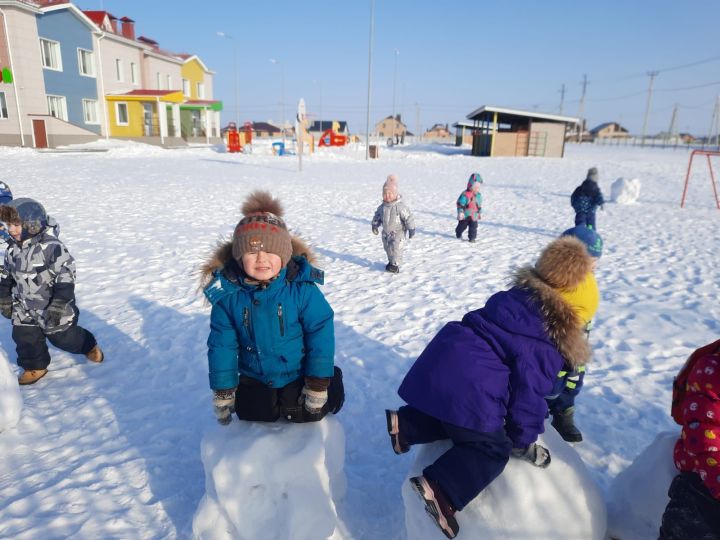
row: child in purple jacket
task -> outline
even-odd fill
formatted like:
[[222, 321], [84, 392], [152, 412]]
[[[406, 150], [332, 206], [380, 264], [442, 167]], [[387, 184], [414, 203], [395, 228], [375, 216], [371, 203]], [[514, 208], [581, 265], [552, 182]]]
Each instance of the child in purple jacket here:
[[394, 451], [399, 454], [407, 452], [410, 446], [451, 438], [453, 446], [418, 476], [410, 479], [412, 487], [422, 499], [428, 513], [448, 538], [454, 538], [460, 530], [455, 516], [502, 472], [511, 454], [540, 467], [550, 465], [549, 451], [535, 442], [543, 431], [547, 408], [545, 397], [550, 394], [558, 372], [565, 363], [575, 366], [584, 365], [590, 358], [590, 349], [584, 335], [584, 321], [597, 307], [598, 290], [591, 270], [593, 262], [584, 244], [575, 237], [562, 237], [553, 241], [544, 249], [535, 265], [521, 268], [515, 272], [512, 289], [492, 295], [483, 308], [467, 313], [461, 321], [447, 323], [427, 346], [406, 375], [397, 393], [407, 404], [396, 411], [386, 410], [388, 431]]

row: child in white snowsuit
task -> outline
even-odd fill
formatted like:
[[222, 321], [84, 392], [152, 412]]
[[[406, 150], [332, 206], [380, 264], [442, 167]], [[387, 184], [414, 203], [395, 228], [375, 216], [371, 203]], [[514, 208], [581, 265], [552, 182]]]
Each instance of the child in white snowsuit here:
[[393, 273], [398, 273], [402, 259], [406, 232], [409, 239], [413, 238], [415, 231], [414, 218], [409, 208], [403, 201], [398, 189], [397, 176], [390, 174], [383, 186], [383, 202], [377, 209], [372, 220], [372, 232], [377, 236], [382, 225], [382, 242], [389, 261], [384, 270]]
[[100, 363], [105, 358], [93, 334], [78, 325], [79, 311], [75, 304], [75, 263], [64, 244], [50, 232], [49, 218], [41, 204], [30, 198], [19, 198], [0, 206], [0, 220], [6, 222], [11, 239], [5, 257], [5, 264], [0, 276], [0, 314], [13, 321], [12, 337], [16, 344], [17, 364], [25, 370], [17, 381], [22, 385], [33, 384], [45, 375], [51, 359], [46, 339], [56, 347], [74, 354], [83, 354], [93, 362]]
[[291, 236], [282, 217], [282, 206], [267, 192], [253, 192], [242, 206], [243, 218], [238, 222], [231, 241], [220, 246], [202, 270], [205, 295], [212, 305], [208, 346], [209, 380], [213, 395], [213, 404], [218, 423], [229, 425], [233, 411], [241, 420], [273, 422], [282, 417], [296, 423], [319, 421], [329, 412], [337, 413], [345, 402], [341, 369], [334, 365], [334, 313], [317, 285], [323, 285], [325, 273], [311, 265], [312, 255], [299, 239]]
[[462, 235], [466, 228], [468, 229], [468, 236], [469, 242], [476, 242], [478, 222], [481, 218], [482, 202], [482, 197], [480, 190], [483, 180], [479, 173], [473, 173], [470, 177], [467, 184], [467, 189], [461, 194], [456, 203], [458, 224], [455, 230], [456, 238], [461, 239]]

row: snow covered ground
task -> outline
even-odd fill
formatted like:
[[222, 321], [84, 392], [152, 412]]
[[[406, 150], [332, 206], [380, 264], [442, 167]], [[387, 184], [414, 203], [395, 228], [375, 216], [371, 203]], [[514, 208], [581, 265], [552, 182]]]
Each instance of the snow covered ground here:
[[[61, 237], [77, 260], [80, 322], [96, 334], [107, 355], [102, 366], [54, 349], [49, 374], [36, 385], [22, 389], [22, 416], [16, 427], [0, 432], [0, 538], [190, 538], [193, 517], [206, 491], [200, 441], [216, 431], [207, 381], [206, 352], [209, 312], [197, 290], [196, 270], [218, 239], [232, 233], [242, 199], [253, 188], [269, 189], [285, 202], [287, 223], [313, 245], [327, 274], [324, 291], [336, 313], [336, 362], [345, 372], [347, 403], [337, 419], [344, 430], [346, 495], [335, 508], [349, 539], [403, 538], [405, 519], [401, 489], [413, 459], [395, 456], [388, 445], [383, 409], [401, 404], [395, 390], [411, 363], [442, 324], [482, 305], [489, 295], [505, 286], [510, 266], [533, 261], [545, 243], [573, 224], [569, 195], [591, 165], [599, 167], [601, 187], [609, 199], [611, 183], [620, 177], [640, 180], [640, 196], [634, 204], [607, 203], [596, 219], [606, 247], [597, 272], [602, 301], [591, 338], [595, 354], [575, 416], [586, 440], [575, 447], [606, 498], [614, 478], [661, 432], [675, 429], [669, 414], [671, 381], [689, 352], [720, 336], [720, 288], [717, 259], [720, 218], [705, 169], [695, 167], [685, 210], [679, 208], [688, 155], [682, 151], [570, 145], [565, 159], [470, 157], [466, 148], [423, 146], [381, 149], [381, 160], [364, 161], [364, 148], [330, 150], [306, 157], [300, 174], [294, 156], [274, 157], [261, 145], [250, 155], [229, 155], [210, 148], [166, 150], [130, 143], [110, 146], [106, 153], [39, 153], [26, 149], [0, 149], [2, 176], [16, 195], [38, 198], [61, 225]], [[389, 172], [399, 175], [401, 191], [415, 214], [418, 233], [409, 245], [400, 275], [387, 275], [381, 241], [370, 233], [370, 220], [380, 200], [382, 183]], [[456, 199], [475, 170], [485, 178], [483, 214], [478, 243], [459, 242], [453, 235]], [[16, 371], [9, 323], [0, 323], [0, 344]]]

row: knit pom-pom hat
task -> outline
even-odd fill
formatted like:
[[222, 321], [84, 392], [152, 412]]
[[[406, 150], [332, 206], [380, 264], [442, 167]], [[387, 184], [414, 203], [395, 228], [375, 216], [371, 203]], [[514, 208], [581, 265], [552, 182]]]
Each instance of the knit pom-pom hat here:
[[399, 195], [398, 180], [397, 176], [393, 174], [389, 174], [383, 186], [383, 195], [389, 192], [394, 200]]
[[264, 191], [255, 191], [250, 194], [241, 207], [241, 211], [244, 216], [238, 223], [234, 231], [232, 243], [232, 255], [238, 262], [242, 264], [242, 256], [247, 253], [256, 253], [261, 251], [274, 254], [280, 257], [283, 267], [287, 265], [292, 256], [292, 248], [291, 237], [282, 218], [283, 209], [279, 200], [272, 197], [271, 193]]

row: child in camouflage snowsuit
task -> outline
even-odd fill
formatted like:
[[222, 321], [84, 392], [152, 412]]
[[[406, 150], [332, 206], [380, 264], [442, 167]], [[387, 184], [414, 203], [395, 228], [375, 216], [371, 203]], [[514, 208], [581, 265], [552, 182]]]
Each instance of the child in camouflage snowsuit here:
[[[7, 244], [10, 238], [10, 236], [4, 223], [0, 221], [0, 267], [3, 267], [4, 256], [7, 248]], [[13, 200], [13, 195], [8, 185], [4, 182], [0, 181], [0, 204], [6, 204]]]
[[33, 384], [45, 375], [51, 359], [46, 339], [56, 347], [74, 354], [84, 354], [89, 360], [98, 363], [103, 361], [104, 356], [92, 333], [77, 325], [79, 313], [74, 296], [75, 268], [74, 260], [62, 242], [50, 232], [49, 219], [41, 204], [30, 198], [19, 198], [0, 206], [0, 220], [6, 223], [11, 239], [4, 259], [5, 263], [0, 276], [0, 312], [4, 317], [12, 320], [12, 337], [16, 344], [17, 362], [24, 371], [17, 381], [22, 385]]
[[476, 242], [478, 222], [481, 218], [482, 202], [482, 196], [480, 192], [481, 185], [483, 181], [479, 173], [473, 173], [470, 177], [467, 184], [467, 189], [461, 194], [456, 203], [458, 224], [455, 230], [456, 238], [461, 239], [462, 235], [466, 228], [468, 229], [468, 236], [469, 242]]
[[593, 229], [596, 229], [595, 213], [598, 206], [602, 208], [604, 204], [604, 198], [598, 184], [598, 171], [596, 167], [592, 167], [588, 171], [586, 179], [574, 190], [571, 196], [571, 206], [576, 211], [575, 221], [575, 225], [584, 225]]
[[396, 176], [391, 174], [387, 178], [383, 186], [383, 202], [377, 209], [372, 220], [372, 233], [378, 236], [380, 226], [382, 226], [382, 242], [389, 261], [384, 270], [393, 273], [398, 273], [402, 258], [406, 231], [409, 239], [413, 238], [415, 231], [414, 217], [406, 204], [402, 201], [402, 197], [399, 193]]

